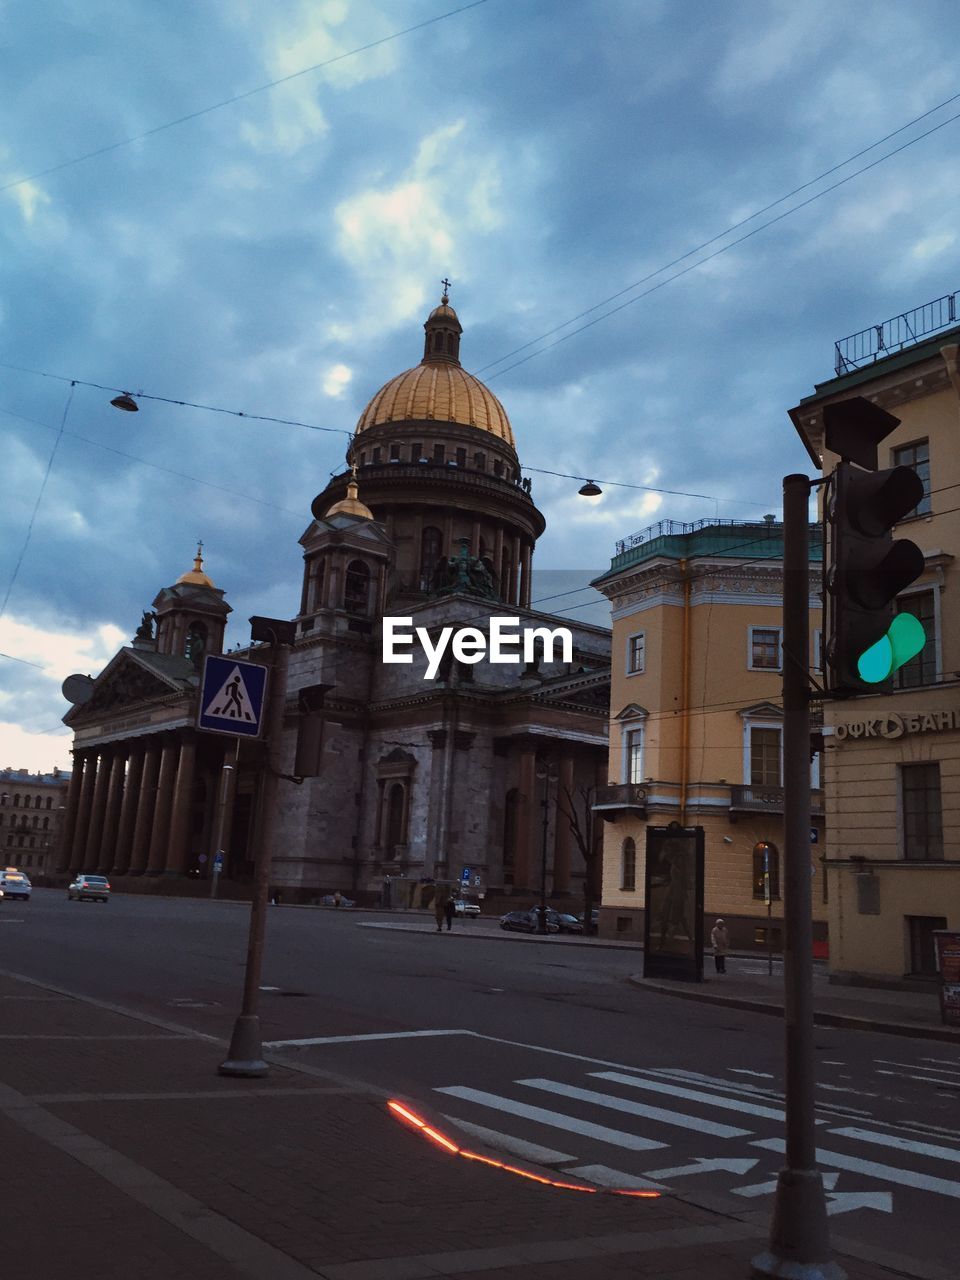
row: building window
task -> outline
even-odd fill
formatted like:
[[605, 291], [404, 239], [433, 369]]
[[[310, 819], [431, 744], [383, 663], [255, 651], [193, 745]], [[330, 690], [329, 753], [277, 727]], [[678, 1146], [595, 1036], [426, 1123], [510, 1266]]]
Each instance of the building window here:
[[421, 459], [423, 455], [423, 447], [422, 442], [415, 442], [410, 447], [410, 461], [417, 464]]
[[938, 975], [935, 946], [933, 934], [937, 930], [944, 930], [948, 927], [946, 917], [933, 917], [906, 916], [910, 951], [909, 962], [909, 974], [919, 976], [932, 977]]
[[749, 640], [748, 645], [749, 662], [748, 667], [752, 670], [766, 670], [779, 671], [781, 667], [781, 628], [750, 627], [748, 629]]
[[444, 463], [445, 459], [445, 446], [442, 444], [435, 444], [433, 451], [433, 461], [439, 463]]
[[643, 738], [643, 727], [623, 729], [623, 782], [629, 784], [640, 784], [644, 781], [642, 760]]
[[46, 802], [46, 807], [48, 810], [52, 808], [52, 797], [47, 797]]
[[387, 856], [392, 858], [395, 854], [396, 846], [405, 844], [405, 817], [406, 809], [404, 784], [395, 781], [390, 788], [387, 801], [387, 829], [386, 848]]
[[456, 448], [456, 462], [458, 467], [466, 467], [467, 461], [467, 452], [465, 448]]
[[202, 666], [208, 643], [208, 634], [206, 625], [201, 622], [194, 622], [189, 626], [185, 644], [185, 655], [198, 672]]
[[931, 513], [929, 444], [927, 439], [893, 450], [893, 466], [907, 466], [912, 468], [923, 482], [924, 488], [924, 496], [913, 511], [908, 514], [907, 518]]
[[927, 640], [921, 652], [899, 669], [896, 675], [897, 688], [911, 688], [936, 682], [936, 654], [935, 599], [933, 590], [910, 594], [896, 601], [897, 613], [909, 613], [916, 617], [923, 625]]
[[621, 890], [632, 892], [636, 890], [636, 848], [634, 840], [628, 837], [623, 841], [621, 857]]
[[400, 460], [400, 447], [399, 443], [393, 443], [390, 447], [390, 460]]
[[375, 465], [381, 461], [381, 447], [375, 447], [372, 451], [372, 461]]
[[780, 900], [780, 880], [779, 851], [775, 845], [765, 840], [755, 844], [753, 851], [753, 898], [766, 901], [766, 881], [769, 874], [770, 901]]
[[474, 456], [474, 464], [475, 468], [481, 471], [485, 471], [485, 454], [482, 452], [477, 452]]
[[496, 476], [502, 476], [503, 472], [503, 463], [499, 460], [495, 460], [493, 469]]
[[503, 838], [503, 874], [504, 884], [513, 885], [515, 858], [519, 835], [520, 802], [518, 790], [514, 788], [508, 791], [505, 798]]
[[19, 807], [20, 801], [20, 797], [19, 793], [15, 793], [13, 797], [13, 807]]
[[645, 632], [640, 632], [629, 636], [627, 640], [627, 675], [643, 673], [645, 666]]
[[422, 530], [421, 539], [420, 572], [420, 591], [428, 591], [432, 588], [434, 578], [442, 556], [442, 535], [440, 529], [433, 526], [427, 526]]
[[903, 857], [908, 860], [943, 860], [943, 843], [940, 774], [939, 762], [900, 765], [903, 821]]
[[359, 466], [363, 468], [366, 464], [366, 452], [362, 451], [359, 456]]
[[758, 787], [781, 787], [781, 728], [765, 728], [751, 727], [749, 731], [750, 785]]
[[370, 574], [367, 565], [356, 559], [348, 565], [345, 577], [344, 590], [344, 606], [345, 610], [352, 613], [365, 615], [369, 608], [369, 596]]

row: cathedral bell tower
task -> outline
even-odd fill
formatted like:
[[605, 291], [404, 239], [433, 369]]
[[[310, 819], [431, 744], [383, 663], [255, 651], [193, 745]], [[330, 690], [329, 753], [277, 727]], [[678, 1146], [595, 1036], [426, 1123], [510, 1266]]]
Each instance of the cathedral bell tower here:
[[193, 569], [181, 575], [174, 585], [162, 589], [153, 601], [157, 627], [156, 649], [159, 653], [188, 657], [199, 672], [206, 653], [222, 653], [226, 619], [231, 609], [224, 599], [224, 590], [217, 589], [203, 569], [202, 548], [201, 542], [198, 546]]

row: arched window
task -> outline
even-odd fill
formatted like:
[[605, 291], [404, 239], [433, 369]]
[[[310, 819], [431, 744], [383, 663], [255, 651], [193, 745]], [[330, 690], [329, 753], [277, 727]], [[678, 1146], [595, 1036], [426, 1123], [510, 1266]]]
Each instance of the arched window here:
[[43, 822], [43, 829], [48, 831], [49, 827], [49, 817], [44, 817]]
[[769, 874], [769, 892], [771, 901], [780, 899], [779, 866], [779, 852], [776, 845], [767, 841], [760, 841], [753, 848], [753, 898], [767, 901], [767, 877]]
[[34, 803], [34, 807], [37, 809], [41, 808], [42, 802], [42, 797], [38, 795], [35, 798]]
[[356, 560], [349, 563], [346, 571], [344, 589], [344, 607], [348, 612], [366, 615], [369, 610], [369, 600], [370, 570], [364, 562]]
[[208, 633], [206, 625], [201, 622], [195, 622], [190, 625], [187, 633], [185, 647], [185, 656], [189, 659], [196, 670], [200, 670], [206, 653], [208, 640]]
[[442, 352], [444, 344], [444, 337], [442, 333], [438, 332], [434, 334], [433, 346], [436, 352]]
[[46, 807], [48, 810], [52, 808], [52, 797], [48, 796], [46, 800]]
[[421, 539], [420, 570], [420, 590], [425, 591], [430, 590], [438, 566], [442, 557], [442, 538], [441, 531], [433, 526], [427, 526], [422, 530]]
[[387, 834], [386, 843], [388, 856], [392, 856], [397, 845], [406, 844], [404, 827], [405, 809], [405, 788], [401, 782], [395, 782], [390, 786], [387, 802]]
[[452, 333], [448, 333], [446, 343], [447, 353], [451, 355], [456, 355], [456, 336]]
[[506, 793], [504, 811], [503, 844], [503, 874], [504, 884], [510, 885], [514, 884], [514, 871], [519, 829], [519, 791], [515, 787]]
[[15, 793], [13, 799], [13, 803], [14, 807], [19, 807], [20, 803], [20, 797], [19, 793]]
[[635, 841], [629, 837], [623, 840], [621, 858], [621, 890], [632, 892], [636, 890], [636, 850]]

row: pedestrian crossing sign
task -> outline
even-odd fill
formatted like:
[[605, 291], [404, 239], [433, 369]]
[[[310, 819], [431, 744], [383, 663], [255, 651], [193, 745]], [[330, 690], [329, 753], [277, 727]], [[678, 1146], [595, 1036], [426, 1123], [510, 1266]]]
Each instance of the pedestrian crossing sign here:
[[235, 660], [227, 656], [207, 655], [202, 679], [197, 727], [202, 730], [229, 734], [235, 736], [257, 737], [261, 734], [265, 697], [267, 668], [258, 664]]

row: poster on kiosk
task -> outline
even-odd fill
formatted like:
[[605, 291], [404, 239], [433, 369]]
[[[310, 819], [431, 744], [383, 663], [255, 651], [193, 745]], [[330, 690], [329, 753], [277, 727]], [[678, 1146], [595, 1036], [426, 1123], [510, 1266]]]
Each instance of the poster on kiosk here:
[[685, 827], [674, 821], [666, 827], [646, 827], [644, 942], [644, 977], [672, 978], [699, 982], [703, 980], [704, 838], [703, 826]]

